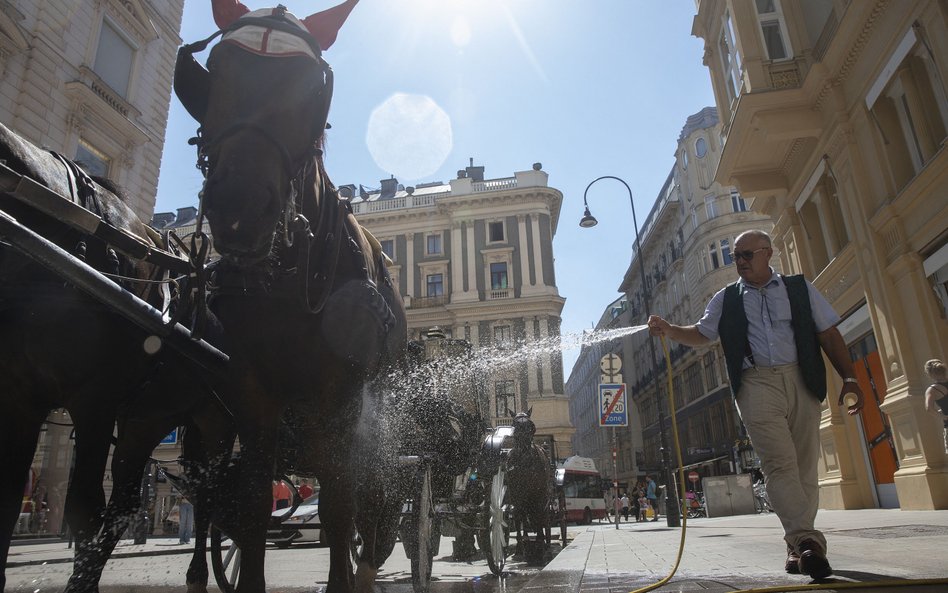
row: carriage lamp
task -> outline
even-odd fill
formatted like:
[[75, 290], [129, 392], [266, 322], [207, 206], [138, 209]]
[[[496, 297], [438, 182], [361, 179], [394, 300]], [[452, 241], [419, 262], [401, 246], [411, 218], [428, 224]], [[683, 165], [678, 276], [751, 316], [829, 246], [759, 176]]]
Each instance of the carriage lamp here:
[[[664, 402], [659, 390], [656, 389], [662, 473], [666, 482], [665, 493], [666, 519], [668, 527], [680, 527], [680, 522], [678, 496], [675, 479], [670, 467], [665, 421]], [[590, 187], [600, 180], [611, 179], [620, 182], [627, 189], [632, 212], [636, 251], [638, 257], [641, 277], [644, 313], [647, 320], [650, 311], [648, 286], [644, 264], [644, 256], [641, 248], [633, 196], [630, 186], [625, 181], [618, 177], [607, 175], [596, 178], [587, 185], [583, 197], [585, 209], [584, 214], [579, 224], [582, 228], [590, 228], [599, 223], [589, 210], [587, 196]], [[652, 361], [658, 360], [653, 339], [648, 340], [651, 351]], [[658, 367], [652, 374], [657, 383], [662, 368]]]

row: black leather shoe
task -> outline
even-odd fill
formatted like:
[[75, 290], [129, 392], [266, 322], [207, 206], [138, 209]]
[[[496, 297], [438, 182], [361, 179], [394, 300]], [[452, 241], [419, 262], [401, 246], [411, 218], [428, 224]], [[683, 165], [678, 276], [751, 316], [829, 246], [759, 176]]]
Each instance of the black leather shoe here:
[[819, 544], [812, 540], [805, 540], [798, 545], [799, 553], [799, 558], [798, 567], [801, 574], [807, 575], [816, 580], [825, 578], [832, 575], [833, 571], [822, 549]]
[[787, 558], [785, 564], [785, 571], [789, 574], [800, 574], [799, 564], [800, 558], [792, 546], [788, 545], [787, 548]]

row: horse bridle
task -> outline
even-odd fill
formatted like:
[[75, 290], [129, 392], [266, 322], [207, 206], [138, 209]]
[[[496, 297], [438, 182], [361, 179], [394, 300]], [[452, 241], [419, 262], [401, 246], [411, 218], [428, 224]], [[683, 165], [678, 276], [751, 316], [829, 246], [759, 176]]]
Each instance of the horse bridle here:
[[[296, 167], [286, 146], [265, 127], [250, 121], [236, 121], [212, 138], [208, 138], [200, 126], [188, 143], [197, 147], [197, 168], [203, 173], [205, 189], [210, 171], [209, 154], [212, 148], [237, 133], [249, 131], [262, 138], [277, 150], [290, 184], [290, 195], [286, 197], [283, 207], [283, 242], [287, 247], [298, 246], [297, 269], [300, 279], [304, 309], [312, 314], [320, 312], [328, 299], [341, 245], [342, 234], [342, 209], [321, 207], [316, 232], [327, 244], [329, 259], [329, 269], [316, 274], [315, 278], [324, 280], [324, 288], [313, 302], [309, 297], [309, 254], [314, 238], [309, 222], [302, 214], [302, 198], [305, 179], [311, 174], [320, 174], [313, 162], [322, 154], [316, 143], [326, 127], [325, 117], [314, 122], [311, 150], [302, 155], [300, 164]], [[327, 116], [333, 88], [332, 70], [322, 58], [320, 46], [312, 36], [285, 17], [286, 8], [281, 6], [273, 15], [262, 17], [242, 17], [203, 40], [179, 48], [175, 69], [175, 90], [185, 107], [194, 118], [202, 123], [207, 107], [208, 71], [198, 63], [193, 54], [202, 51], [216, 38], [246, 26], [258, 26], [291, 34], [306, 42], [312, 51], [318, 68], [325, 81], [326, 106], [323, 112]], [[192, 238], [192, 262], [194, 270], [204, 270], [207, 238], [202, 229], [204, 216], [204, 187], [199, 195], [199, 206], [195, 232]], [[202, 276], [194, 282], [203, 292], [205, 283]]]

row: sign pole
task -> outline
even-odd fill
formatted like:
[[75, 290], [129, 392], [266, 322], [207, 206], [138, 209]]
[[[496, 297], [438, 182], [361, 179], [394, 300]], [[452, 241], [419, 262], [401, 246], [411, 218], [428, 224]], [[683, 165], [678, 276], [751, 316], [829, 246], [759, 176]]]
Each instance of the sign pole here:
[[615, 527], [619, 530], [620, 514], [620, 500], [618, 486], [617, 453], [617, 426], [628, 426], [628, 408], [626, 394], [626, 386], [622, 381], [621, 369], [622, 359], [612, 352], [602, 357], [600, 367], [602, 372], [599, 387], [599, 427], [611, 427], [612, 447], [613, 482]]
[[617, 460], [617, 438], [615, 425], [612, 428], [612, 441], [613, 445], [612, 452], [613, 470], [614, 480], [613, 484], [614, 488], [615, 525], [617, 530], [619, 529], [619, 506], [620, 508], [618, 485]]

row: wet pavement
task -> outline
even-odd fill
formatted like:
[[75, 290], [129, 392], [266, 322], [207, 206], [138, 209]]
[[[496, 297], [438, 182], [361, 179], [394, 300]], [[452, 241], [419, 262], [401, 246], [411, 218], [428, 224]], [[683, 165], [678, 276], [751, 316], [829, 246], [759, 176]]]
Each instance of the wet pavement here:
[[[492, 576], [480, 556], [464, 563], [450, 559], [451, 539], [444, 538], [433, 568], [431, 593], [625, 593], [657, 583], [674, 569], [683, 530], [667, 527], [663, 519], [658, 522], [611, 524], [570, 527], [571, 543], [543, 566], [530, 566], [518, 559], [509, 560], [505, 579]], [[821, 511], [816, 522], [826, 535], [834, 576], [817, 584], [825, 590], [931, 593], [948, 591], [948, 511], [910, 511], [872, 509], [845, 511]], [[689, 519], [680, 564], [672, 579], [656, 591], [721, 593], [767, 587], [789, 592], [812, 582], [806, 577], [783, 572], [785, 550], [780, 525], [774, 514]], [[156, 591], [186, 591], [182, 581], [191, 550], [173, 540], [153, 539], [141, 547], [122, 541], [103, 575], [101, 593], [152, 593]], [[71, 568], [70, 552], [62, 542], [13, 546], [7, 568], [7, 592], [60, 592]], [[286, 550], [268, 549], [266, 570], [269, 591], [282, 593], [323, 592], [328, 566], [328, 548], [295, 546]], [[375, 590], [381, 593], [410, 593], [410, 565], [400, 546], [380, 572]], [[927, 585], [915, 586], [917, 579], [930, 579]]]

